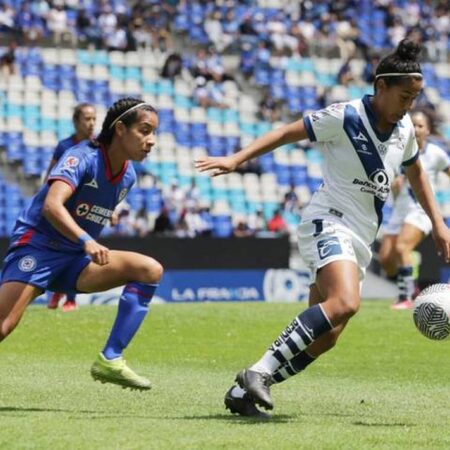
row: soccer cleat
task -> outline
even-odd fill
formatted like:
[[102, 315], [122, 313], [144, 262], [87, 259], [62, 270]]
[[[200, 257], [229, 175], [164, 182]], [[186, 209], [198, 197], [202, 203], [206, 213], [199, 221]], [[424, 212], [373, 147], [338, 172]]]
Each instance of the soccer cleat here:
[[103, 383], [111, 383], [120, 385], [124, 388], [128, 388], [140, 390], [146, 390], [151, 389], [151, 384], [148, 379], [137, 374], [127, 365], [123, 357], [116, 358], [112, 360], [107, 360], [101, 352], [91, 367], [91, 374], [94, 380], [97, 380]]
[[67, 312], [72, 311], [77, 309], [78, 307], [75, 301], [71, 300], [67, 300], [63, 305], [62, 307], [63, 311]]
[[263, 407], [270, 410], [273, 409], [273, 403], [270, 395], [270, 391], [269, 387], [271, 382], [271, 375], [267, 373], [262, 373], [254, 371], [248, 369], [244, 369], [236, 375], [236, 380], [240, 387], [245, 390], [253, 401]]
[[409, 300], [404, 300], [402, 301], [398, 301], [395, 303], [391, 305], [391, 309], [394, 310], [407, 310], [412, 309], [414, 304], [413, 301]]
[[57, 309], [58, 307], [59, 302], [63, 296], [65, 294], [59, 293], [53, 293], [47, 305], [47, 308], [50, 309]]
[[268, 419], [272, 417], [268, 414], [258, 409], [253, 401], [249, 397], [246, 392], [243, 397], [237, 397], [232, 395], [232, 392], [235, 386], [232, 386], [225, 395], [224, 400], [225, 407], [233, 414], [238, 414], [245, 417], [251, 417], [263, 419]]

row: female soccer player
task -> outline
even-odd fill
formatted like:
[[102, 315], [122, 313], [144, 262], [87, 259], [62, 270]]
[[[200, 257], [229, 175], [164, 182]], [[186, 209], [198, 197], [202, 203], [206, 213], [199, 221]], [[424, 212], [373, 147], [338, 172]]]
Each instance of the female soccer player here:
[[[76, 132], [67, 138], [60, 141], [54, 151], [52, 159], [49, 164], [45, 178], [46, 179], [57, 162], [66, 150], [74, 146], [81, 141], [93, 138], [96, 121], [96, 113], [95, 106], [89, 103], [81, 103], [75, 107], [72, 120]], [[76, 294], [72, 293], [66, 295], [66, 300], [63, 305], [63, 311], [70, 311], [76, 309]], [[63, 293], [55, 292], [51, 296], [47, 306], [50, 309], [56, 309], [60, 300], [64, 295]]]
[[[421, 206], [417, 202], [411, 191], [409, 184], [401, 180], [401, 185], [399, 193], [395, 200], [392, 214], [385, 229], [380, 250], [380, 262], [389, 277], [397, 277], [398, 295], [398, 301], [392, 305], [392, 309], [410, 309], [413, 305], [412, 299], [415, 288], [413, 276], [412, 253], [417, 246], [432, 230], [432, 223]], [[439, 171], [443, 171], [450, 177], [450, 158], [445, 151], [436, 145], [427, 141], [431, 131], [430, 118], [423, 112], [418, 111], [411, 115], [419, 150], [419, 158], [433, 188], [435, 188]], [[401, 174], [400, 179], [404, 178]]]
[[376, 69], [375, 94], [358, 100], [333, 105], [307, 116], [300, 120], [269, 132], [234, 155], [216, 158], [202, 158], [195, 163], [199, 171], [212, 171], [213, 176], [230, 173], [244, 162], [283, 145], [308, 138], [320, 144], [324, 157], [323, 171], [324, 181], [303, 212], [298, 232], [300, 254], [311, 269], [313, 282], [310, 288], [309, 307], [293, 320], [255, 364], [237, 374], [238, 385], [226, 393], [225, 404], [231, 411], [244, 415], [260, 415], [255, 403], [269, 409], [273, 408], [269, 385], [284, 381], [302, 370], [320, 355], [333, 347], [347, 323], [360, 307], [360, 284], [371, 257], [370, 245], [374, 240], [382, 220], [382, 207], [389, 193], [391, 181], [401, 165], [405, 166], [405, 173], [417, 198], [431, 221], [438, 249], [448, 261], [450, 257], [450, 234], [439, 211], [418, 156], [413, 126], [407, 112], [423, 87], [423, 78], [418, 60], [419, 45], [404, 39], [395, 51], [382, 60]]
[[125, 98], [117, 101], [108, 111], [98, 138], [98, 145], [85, 141], [67, 151], [52, 170], [46, 184], [34, 197], [30, 206], [17, 220], [1, 276], [0, 297], [0, 340], [6, 338], [18, 324], [28, 304], [37, 296], [47, 289], [57, 292], [97, 292], [124, 285], [119, 302], [117, 317], [105, 346], [91, 368], [91, 373], [94, 379], [136, 389], [147, 389], [151, 388], [149, 380], [136, 374], [126, 364], [121, 354], [138, 330], [148, 311], [150, 302], [162, 275], [162, 266], [152, 258], [137, 253], [110, 250], [96, 241], [104, 225], [108, 223], [115, 207], [126, 195], [135, 181], [136, 174], [130, 161], [142, 161], [150, 152], [155, 143], [155, 131], [158, 126], [158, 115], [152, 106], [137, 99]]

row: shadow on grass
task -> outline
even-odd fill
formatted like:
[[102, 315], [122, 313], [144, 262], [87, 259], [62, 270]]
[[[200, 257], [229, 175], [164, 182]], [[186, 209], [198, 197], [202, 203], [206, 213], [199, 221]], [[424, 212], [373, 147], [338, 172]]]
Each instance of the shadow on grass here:
[[353, 425], [371, 427], [412, 427], [416, 426], [416, 424], [406, 423], [401, 422], [401, 423], [396, 422], [392, 423], [374, 423], [358, 421], [357, 422], [353, 422]]
[[213, 415], [186, 416], [184, 416], [176, 419], [191, 420], [216, 420], [239, 423], [239, 424], [260, 423], [286, 423], [292, 421], [293, 417], [283, 414], [271, 416], [267, 418], [257, 417], [245, 417], [237, 415], [225, 414], [217, 414]]

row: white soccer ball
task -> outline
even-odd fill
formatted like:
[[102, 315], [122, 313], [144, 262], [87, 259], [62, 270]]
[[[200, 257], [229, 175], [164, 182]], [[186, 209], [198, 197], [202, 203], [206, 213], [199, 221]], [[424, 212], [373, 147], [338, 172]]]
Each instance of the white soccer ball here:
[[414, 305], [413, 316], [414, 322], [418, 330], [426, 337], [433, 340], [444, 340], [450, 338], [450, 284], [434, 284], [422, 291], [415, 300]]

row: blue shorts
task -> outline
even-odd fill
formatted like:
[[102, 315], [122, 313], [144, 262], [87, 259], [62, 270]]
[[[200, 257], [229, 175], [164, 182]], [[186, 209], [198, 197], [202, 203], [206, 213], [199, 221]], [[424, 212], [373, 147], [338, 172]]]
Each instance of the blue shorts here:
[[16, 281], [21, 282], [46, 290], [65, 293], [77, 293], [76, 284], [81, 271], [91, 262], [91, 258], [87, 256], [84, 252], [75, 252], [73, 253], [57, 251], [46, 248], [41, 248], [29, 245], [25, 245], [10, 249], [4, 261], [4, 265], [1, 274], [1, 283]]

